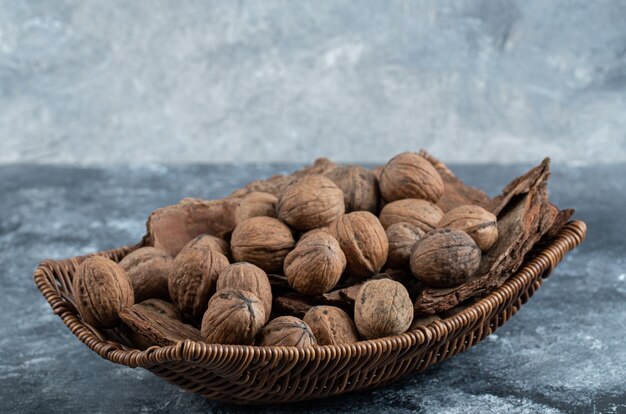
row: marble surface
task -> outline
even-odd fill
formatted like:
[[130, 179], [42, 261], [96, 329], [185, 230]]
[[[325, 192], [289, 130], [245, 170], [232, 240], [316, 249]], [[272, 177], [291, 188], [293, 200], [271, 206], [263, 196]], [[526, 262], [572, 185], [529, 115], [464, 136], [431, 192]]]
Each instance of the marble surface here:
[[[626, 165], [555, 168], [551, 184], [551, 197], [562, 207], [577, 207], [576, 218], [585, 220], [589, 227], [588, 240], [564, 261], [525, 307], [506, 325], [471, 350], [416, 375], [410, 375], [386, 387], [312, 402], [250, 409], [209, 401], [178, 389], [143, 370], [115, 365], [97, 356], [75, 338], [51, 310], [32, 282], [32, 271], [43, 258], [64, 258], [135, 242], [144, 234], [144, 220], [152, 209], [171, 203], [185, 196], [220, 197], [253, 178], [296, 168], [288, 165], [255, 164], [212, 166], [207, 165], [86, 168], [16, 165], [0, 167], [0, 361], [0, 413], [46, 412], [57, 413], [177, 412], [252, 413], [328, 412], [457, 413], [626, 413], [626, 245], [624, 241], [626, 193]], [[462, 178], [493, 193], [527, 167], [485, 165], [454, 168]]]
[[328, 153], [338, 160], [380, 162], [405, 149], [426, 147], [449, 162], [530, 162], [546, 154], [563, 163], [626, 162], [626, 1], [546, 0], [333, 1], [298, 2], [279, 0], [198, 1], [56, 0], [6, 0], [0, 4], [0, 163], [27, 162], [70, 164], [168, 162], [175, 153], [177, 162], [270, 161], [306, 161]]

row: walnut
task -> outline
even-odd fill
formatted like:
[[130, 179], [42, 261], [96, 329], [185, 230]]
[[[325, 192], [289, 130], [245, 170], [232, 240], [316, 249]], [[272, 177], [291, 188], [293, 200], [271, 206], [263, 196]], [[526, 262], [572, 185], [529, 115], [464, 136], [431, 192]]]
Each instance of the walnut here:
[[385, 166], [378, 166], [370, 170], [373, 173], [377, 180], [380, 180], [380, 178], [382, 171], [384, 167]]
[[452, 229], [445, 228], [434, 230], [426, 234], [424, 238], [417, 243], [413, 250], [410, 260], [411, 271], [418, 279], [427, 285], [442, 288], [455, 286], [468, 281], [478, 268], [480, 264], [481, 252], [475, 241], [463, 231]]
[[242, 261], [251, 263], [259, 267], [269, 273], [276, 273], [282, 271], [284, 260], [288, 253], [294, 248], [295, 242], [292, 232], [285, 224], [274, 218], [266, 217], [254, 217], [244, 221], [236, 226], [231, 238], [231, 248], [233, 256], [236, 261]]
[[387, 266], [394, 268], [409, 268], [409, 261], [411, 252], [416, 242], [420, 240], [425, 234], [421, 229], [414, 225], [406, 222], [399, 222], [393, 224], [387, 228], [386, 233], [389, 243], [389, 252], [387, 262]]
[[338, 242], [346, 257], [347, 264], [346, 269], [346, 273], [351, 276], [364, 278], [377, 273], [384, 264], [387, 258], [388, 252], [388, 241], [384, 230], [377, 217], [368, 212], [352, 212], [342, 216], [330, 226], [330, 232]]
[[249, 345], [253, 343], [255, 337], [263, 326], [266, 318], [262, 301], [254, 293], [235, 289], [224, 289], [215, 293], [208, 303], [207, 309], [202, 319], [201, 330], [201, 335], [207, 343], [236, 344]]
[[400, 222], [407, 222], [416, 226], [425, 232], [429, 231], [436, 228], [444, 213], [439, 207], [427, 201], [418, 199], [402, 199], [385, 205], [381, 211], [380, 216], [380, 221], [384, 228], [386, 229], [393, 224]]
[[332, 180], [344, 193], [345, 212], [360, 211], [369, 211], [377, 215], [380, 195], [378, 185], [378, 181], [374, 173], [367, 169], [357, 165], [341, 166], [331, 170], [324, 175]]
[[479, 206], [471, 205], [466, 205], [457, 207], [446, 213], [439, 222], [438, 227], [444, 227], [457, 229], [466, 232], [478, 245], [481, 251], [485, 251], [492, 247], [496, 242], [498, 238], [498, 232], [496, 216], [490, 212]]
[[307, 237], [320, 233], [330, 234], [330, 230], [329, 227], [325, 226], [326, 227], [321, 227], [313, 229], [301, 234], [299, 238], [298, 242], [300, 242], [306, 239]]
[[304, 231], [327, 225], [343, 214], [345, 209], [343, 192], [329, 179], [320, 175], [308, 175], [294, 180], [282, 190], [279, 196], [277, 206], [277, 217], [297, 230]]
[[314, 295], [320, 294], [330, 291], [337, 283], [346, 267], [346, 258], [337, 241], [333, 236], [324, 232], [320, 232], [310, 235], [303, 240], [299, 241], [295, 248], [287, 256], [284, 263], [284, 272], [291, 287], [300, 293]]
[[173, 262], [173, 270], [168, 277], [168, 289], [173, 302], [180, 311], [194, 319], [200, 318], [204, 312], [219, 275], [229, 264], [228, 259], [220, 253], [210, 250], [200, 250], [189, 249], [180, 252]]
[[310, 328], [305, 322], [298, 318], [293, 316], [282, 316], [274, 319], [267, 324], [261, 331], [259, 337], [259, 342], [261, 346], [296, 346], [301, 347], [309, 345], [315, 345], [317, 342]]
[[189, 241], [183, 248], [181, 251], [190, 249], [199, 250], [211, 250], [222, 254], [227, 257], [231, 256], [230, 255], [230, 249], [228, 243], [223, 239], [219, 237], [206, 234], [202, 234]]
[[236, 223], [238, 224], [247, 219], [253, 217], [263, 216], [270, 217], [276, 217], [276, 211], [277, 197], [272, 194], [264, 192], [255, 191], [248, 194], [242, 198], [237, 207], [235, 214]]
[[124, 271], [118, 264], [107, 258], [100, 256], [93, 256], [84, 260], [77, 268], [72, 283], [72, 288], [76, 307], [82, 319], [87, 323], [96, 328], [114, 328], [120, 321], [118, 314], [123, 309], [134, 305], [133, 287], [130, 280]]
[[133, 286], [135, 302], [139, 302], [151, 298], [158, 298], [166, 300], [170, 299], [168, 288], [168, 276], [171, 271], [173, 260], [172, 256], [168, 253], [152, 247], [142, 247], [126, 255], [119, 264], [124, 270], [130, 279]]
[[406, 289], [401, 283], [388, 279], [377, 279], [368, 281], [362, 285], [357, 294], [354, 311], [354, 320], [359, 333], [366, 339], [372, 339], [401, 334], [410, 327], [414, 314], [412, 302]]
[[225, 289], [235, 289], [247, 291], [254, 293], [262, 302], [266, 319], [265, 322], [269, 319], [272, 307], [272, 292], [270, 283], [267, 274], [261, 268], [249, 263], [242, 262], [238, 263], [234, 263], [226, 267], [221, 273], [217, 281], [217, 291]]
[[379, 181], [380, 189], [384, 200], [388, 202], [408, 198], [423, 199], [435, 203], [441, 198], [444, 192], [444, 184], [442, 178], [432, 164], [416, 153], [412, 152], [406, 152], [397, 155], [390, 160], [384, 167], [381, 173]]
[[356, 328], [352, 320], [346, 312], [339, 308], [332, 306], [315, 306], [308, 311], [304, 317], [304, 322], [308, 324], [319, 345], [329, 345], [355, 343], [359, 340]]

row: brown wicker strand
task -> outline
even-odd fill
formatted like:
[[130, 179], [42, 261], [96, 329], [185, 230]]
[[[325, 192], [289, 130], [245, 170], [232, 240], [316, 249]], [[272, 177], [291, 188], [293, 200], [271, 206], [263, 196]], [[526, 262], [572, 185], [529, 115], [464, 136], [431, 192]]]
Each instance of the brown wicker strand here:
[[[529, 299], [566, 254], [584, 240], [587, 226], [581, 220], [568, 223], [546, 247], [524, 265], [501, 286], [483, 298], [452, 316], [398, 336], [360, 342], [353, 344], [314, 346], [304, 348], [286, 347], [259, 347], [209, 344], [188, 340], [166, 347], [155, 346], [143, 351], [132, 348], [116, 339], [121, 337], [116, 330], [99, 331], [81, 320], [73, 303], [72, 278], [77, 267], [88, 255], [61, 261], [47, 260], [42, 262], [34, 273], [35, 283], [52, 308], [76, 337], [102, 357], [116, 363], [132, 367], [144, 367], [169, 382], [209, 398], [239, 403], [258, 403], [283, 402], [318, 398], [386, 384], [409, 372], [419, 371], [468, 349], [482, 340], [511, 318]], [[117, 261], [141, 245], [135, 245], [98, 253]]]

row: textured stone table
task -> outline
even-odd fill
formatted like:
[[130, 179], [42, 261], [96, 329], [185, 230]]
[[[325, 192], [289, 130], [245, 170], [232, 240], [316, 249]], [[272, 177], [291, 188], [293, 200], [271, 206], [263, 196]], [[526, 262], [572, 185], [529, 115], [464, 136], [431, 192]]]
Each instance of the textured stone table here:
[[[32, 271], [43, 258], [64, 258], [136, 242], [143, 235], [145, 218], [154, 208], [175, 202], [185, 196], [212, 198], [223, 196], [251, 179], [296, 168], [285, 165], [155, 167], [90, 169], [20, 165], [0, 167], [0, 282], [2, 297], [0, 304], [0, 412], [79, 412], [255, 412], [259, 410], [212, 402], [178, 389], [141, 369], [131, 369], [103, 360], [78, 341], [53, 313], [32, 282]], [[626, 165], [556, 168], [551, 182], [551, 197], [560, 207], [576, 207], [576, 217], [585, 220], [589, 227], [587, 242], [569, 255], [526, 306], [501, 329], [470, 350], [417, 375], [410, 375], [386, 387], [315, 402], [262, 408], [260, 412], [445, 412], [558, 413], [562, 412], [601, 413], [626, 412], [626, 249], [625, 237]], [[525, 170], [526, 166], [461, 166], [454, 170], [469, 183], [483, 187], [493, 195], [510, 179]]]

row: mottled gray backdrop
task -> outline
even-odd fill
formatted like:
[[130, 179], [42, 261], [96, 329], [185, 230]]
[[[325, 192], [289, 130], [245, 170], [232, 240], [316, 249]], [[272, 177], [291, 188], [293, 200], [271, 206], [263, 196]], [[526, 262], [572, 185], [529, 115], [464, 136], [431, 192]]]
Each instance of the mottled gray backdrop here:
[[448, 162], [535, 161], [548, 154], [561, 163], [626, 162], [626, 2], [622, 1], [405, 1], [184, 1], [0, 1], [0, 162], [117, 163], [260, 161], [307, 161], [322, 154], [343, 161], [380, 161], [401, 150], [425, 147]]

